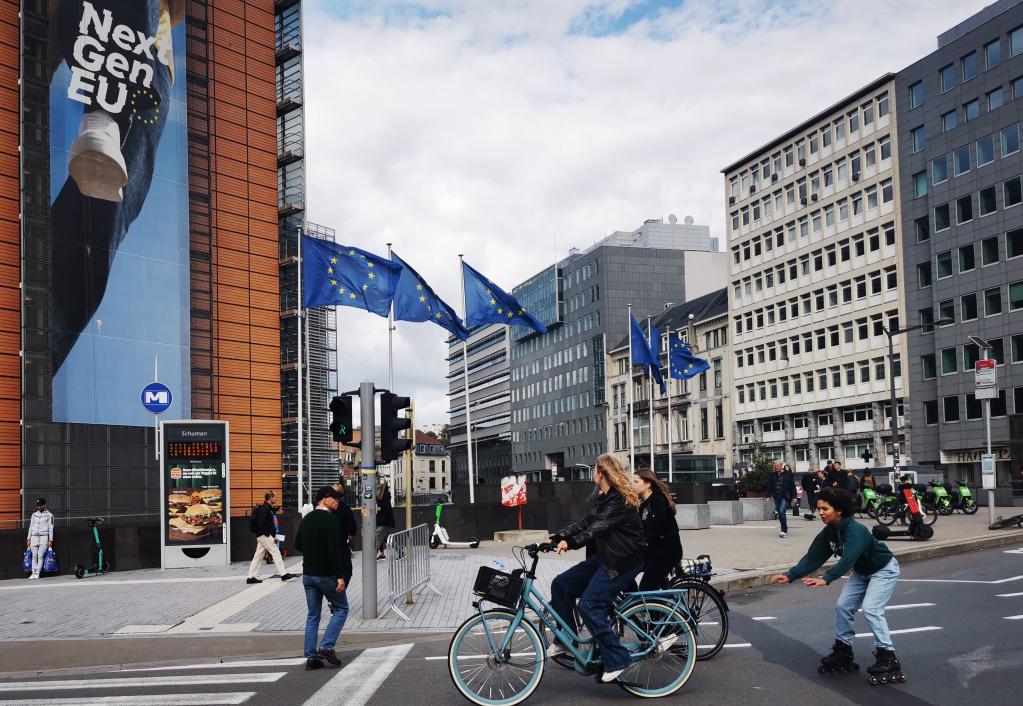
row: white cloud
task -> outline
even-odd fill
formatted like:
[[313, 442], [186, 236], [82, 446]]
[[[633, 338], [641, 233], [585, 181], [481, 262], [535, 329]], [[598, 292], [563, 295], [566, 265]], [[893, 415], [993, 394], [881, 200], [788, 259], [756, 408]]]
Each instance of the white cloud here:
[[[635, 228], [646, 218], [689, 214], [723, 237], [725, 210], [721, 168], [887, 71], [897, 71], [935, 49], [937, 35], [983, 7], [988, 0], [818, 0], [807, 2], [692, 0], [656, 13], [609, 37], [569, 34], [585, 10], [620, 16], [630, 3], [577, 0], [433, 0], [419, 4], [380, 2], [349, 6], [343, 16], [307, 1], [305, 37], [309, 219], [336, 228], [339, 240], [382, 253], [388, 240], [456, 309], [460, 309], [457, 253], [507, 289], [553, 261], [555, 232], [561, 256], [572, 245], [584, 247], [613, 230]], [[432, 325], [399, 322], [395, 346], [396, 389], [417, 398], [419, 423], [447, 422], [445, 331]], [[387, 384], [386, 321], [353, 309], [339, 309], [340, 386], [351, 389], [363, 378]]]

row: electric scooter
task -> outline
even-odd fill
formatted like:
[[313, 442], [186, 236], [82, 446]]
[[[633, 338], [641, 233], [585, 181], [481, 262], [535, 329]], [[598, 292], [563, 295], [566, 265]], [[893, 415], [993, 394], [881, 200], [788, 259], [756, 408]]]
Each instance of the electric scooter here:
[[926, 524], [921, 506], [913, 487], [910, 483], [906, 482], [899, 488], [906, 506], [906, 511], [909, 515], [909, 525], [906, 529], [898, 530], [893, 530], [888, 526], [880, 524], [871, 529], [873, 536], [882, 541], [892, 538], [901, 537], [907, 537], [913, 540], [927, 540], [934, 536], [934, 531], [931, 525]]
[[930, 481], [929, 487], [924, 496], [925, 501], [931, 503], [936, 509], [939, 514], [946, 515], [950, 515], [954, 512], [951, 495], [941, 482], [937, 481]]
[[92, 567], [86, 567], [80, 564], [76, 565], [74, 574], [77, 579], [81, 579], [88, 576], [99, 575], [107, 573], [111, 571], [110, 562], [104, 558], [104, 554], [97, 526], [103, 522], [103, 518], [99, 517], [93, 517], [88, 520], [89, 524], [92, 529], [94, 539], [93, 552], [93, 563]]
[[431, 549], [436, 549], [442, 546], [446, 548], [478, 548], [480, 543], [479, 539], [474, 537], [468, 541], [462, 542], [457, 542], [451, 541], [445, 528], [440, 523], [443, 504], [439, 503], [435, 507], [435, 513], [436, 521], [430, 543]]
[[875, 489], [865, 485], [861, 490], [863, 500], [863, 504], [859, 511], [866, 513], [871, 519], [876, 519], [880, 507], [881, 501]]
[[978, 507], [970, 489], [964, 481], [957, 481], [958, 487], [953, 498], [952, 506], [954, 510], [959, 510], [968, 515], [976, 514]]

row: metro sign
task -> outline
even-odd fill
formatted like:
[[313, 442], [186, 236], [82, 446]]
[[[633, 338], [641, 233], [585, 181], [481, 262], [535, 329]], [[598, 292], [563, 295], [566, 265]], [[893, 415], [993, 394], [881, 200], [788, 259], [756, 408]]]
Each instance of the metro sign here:
[[155, 382], [144, 387], [141, 394], [141, 403], [146, 410], [154, 414], [159, 414], [165, 411], [171, 406], [173, 397], [170, 389], [161, 383]]

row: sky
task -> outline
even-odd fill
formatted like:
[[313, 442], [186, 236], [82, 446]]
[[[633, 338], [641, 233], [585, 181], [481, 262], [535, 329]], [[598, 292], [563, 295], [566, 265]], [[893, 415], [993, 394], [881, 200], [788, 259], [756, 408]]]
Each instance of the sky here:
[[[510, 289], [576, 247], [585, 248], [612, 231], [636, 229], [646, 219], [690, 215], [724, 242], [726, 204], [721, 169], [883, 74], [900, 70], [936, 48], [936, 36], [990, 3], [984, 0], [497, 0], [306, 0], [304, 25], [309, 221], [336, 228], [338, 242], [385, 254], [388, 241], [454, 309], [461, 311], [458, 254], [504, 289]], [[397, 322], [394, 337], [395, 392], [415, 398], [418, 425], [448, 422], [446, 331], [428, 323]], [[344, 391], [367, 379], [387, 387], [387, 320], [353, 308], [338, 308], [339, 386]]]

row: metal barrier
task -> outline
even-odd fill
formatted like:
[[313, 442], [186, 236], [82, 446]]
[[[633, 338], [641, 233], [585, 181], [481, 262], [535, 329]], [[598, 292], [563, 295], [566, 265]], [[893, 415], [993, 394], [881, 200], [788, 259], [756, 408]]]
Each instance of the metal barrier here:
[[389, 589], [386, 607], [379, 617], [392, 610], [405, 621], [409, 621], [410, 617], [398, 607], [398, 602], [404, 595], [407, 606], [414, 604], [414, 595], [428, 588], [439, 597], [443, 595], [431, 583], [429, 539], [431, 533], [428, 524], [420, 524], [409, 529], [394, 533], [387, 538], [386, 549]]

